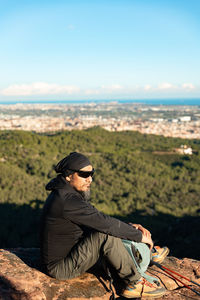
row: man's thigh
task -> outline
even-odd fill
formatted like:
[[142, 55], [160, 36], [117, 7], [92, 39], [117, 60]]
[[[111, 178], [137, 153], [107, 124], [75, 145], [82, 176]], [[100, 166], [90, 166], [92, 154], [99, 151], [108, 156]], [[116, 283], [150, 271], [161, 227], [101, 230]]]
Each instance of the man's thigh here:
[[82, 274], [88, 270], [96, 264], [100, 257], [104, 257], [114, 268], [122, 279], [128, 283], [131, 282], [136, 282], [141, 276], [138, 272], [134, 263], [130, 255], [124, 246], [120, 238], [114, 237], [103, 233], [97, 232], [93, 232], [88, 236], [75, 245], [71, 251], [66, 258], [62, 259], [49, 273], [52, 277], [62, 280], [73, 278], [78, 276]]
[[107, 235], [99, 232], [94, 232], [89, 235], [83, 239], [73, 247], [69, 254], [63, 259], [50, 271], [49, 270], [49, 275], [61, 280], [73, 278], [78, 276], [85, 272], [93, 266], [98, 260], [101, 254], [101, 250], [102, 246], [107, 239]]

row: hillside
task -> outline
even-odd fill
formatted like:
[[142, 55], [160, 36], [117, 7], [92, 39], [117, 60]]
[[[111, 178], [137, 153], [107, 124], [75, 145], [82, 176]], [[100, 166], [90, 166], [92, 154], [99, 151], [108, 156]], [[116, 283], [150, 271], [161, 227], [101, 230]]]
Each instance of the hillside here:
[[[185, 140], [177, 138], [165, 138], [161, 136], [143, 135], [137, 132], [108, 132], [100, 128], [94, 128], [83, 131], [65, 131], [54, 134], [41, 134], [19, 131], [0, 131], [0, 218], [1, 222], [0, 243], [1, 247], [38, 247], [38, 241], [37, 230], [42, 206], [47, 194], [44, 187], [47, 182], [56, 175], [52, 168], [58, 161], [72, 151], [78, 151], [88, 155], [96, 170], [94, 181], [92, 185], [92, 202], [97, 208], [106, 213], [136, 223], [142, 223], [150, 229], [156, 242], [170, 246], [172, 254], [180, 257], [184, 256], [198, 258], [200, 244], [199, 237], [200, 205], [199, 201], [200, 189], [200, 140]], [[190, 145], [196, 152], [191, 156], [174, 154], [173, 150], [183, 144]], [[190, 243], [197, 245], [196, 247], [190, 247]]]

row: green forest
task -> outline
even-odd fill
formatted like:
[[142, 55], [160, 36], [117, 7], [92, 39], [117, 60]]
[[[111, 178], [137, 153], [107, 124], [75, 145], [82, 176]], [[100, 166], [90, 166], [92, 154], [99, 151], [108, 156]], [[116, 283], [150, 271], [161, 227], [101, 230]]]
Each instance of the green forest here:
[[[103, 212], [121, 219], [127, 222], [140, 223], [148, 228], [152, 233], [155, 244], [168, 245], [171, 250], [171, 254], [180, 257], [186, 256], [199, 259], [200, 247], [200, 239], [199, 235], [200, 223], [200, 140], [186, 140], [178, 138], [168, 138], [161, 136], [141, 134], [133, 131], [121, 132], [109, 132], [101, 128], [96, 127], [82, 131], [74, 130], [47, 134], [43, 134], [21, 131], [0, 131], [0, 138], [0, 243], [0, 248], [19, 247], [38, 247], [38, 230], [42, 206], [48, 194], [45, 189], [45, 185], [56, 175], [54, 167], [59, 160], [73, 151], [78, 151], [88, 156], [95, 169], [95, 174], [91, 189], [92, 201], [93, 205]], [[194, 155], [182, 155], [175, 153], [174, 149], [185, 144], [192, 147]]]

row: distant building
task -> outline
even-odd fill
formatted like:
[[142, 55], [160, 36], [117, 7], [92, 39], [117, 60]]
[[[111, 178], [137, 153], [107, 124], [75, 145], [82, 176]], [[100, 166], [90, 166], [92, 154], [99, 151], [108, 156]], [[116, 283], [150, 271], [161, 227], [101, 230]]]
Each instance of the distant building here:
[[162, 118], [151, 118], [150, 120], [154, 122], [163, 122], [165, 120]]
[[193, 154], [193, 152], [192, 148], [187, 146], [188, 145], [181, 145], [181, 147], [180, 148], [176, 148], [175, 151], [176, 152], [180, 154], [191, 155]]
[[191, 120], [191, 116], [181, 116], [183, 117], [179, 117], [179, 120], [182, 122], [190, 122]]
[[170, 122], [174, 123], [178, 123], [178, 119], [172, 119], [172, 121]]

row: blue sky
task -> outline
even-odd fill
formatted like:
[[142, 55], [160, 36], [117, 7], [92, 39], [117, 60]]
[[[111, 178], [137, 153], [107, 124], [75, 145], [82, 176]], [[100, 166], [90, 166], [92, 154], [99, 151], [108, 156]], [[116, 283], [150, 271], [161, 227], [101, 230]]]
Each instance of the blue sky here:
[[0, 55], [0, 101], [23, 100], [52, 100], [131, 99], [166, 98], [200, 98], [200, 0], [194, 0], [116, 0], [82, 1], [78, 0], [34, 1], [28, 0], [24, 1], [0, 0], [0, 34], [1, 38]]

